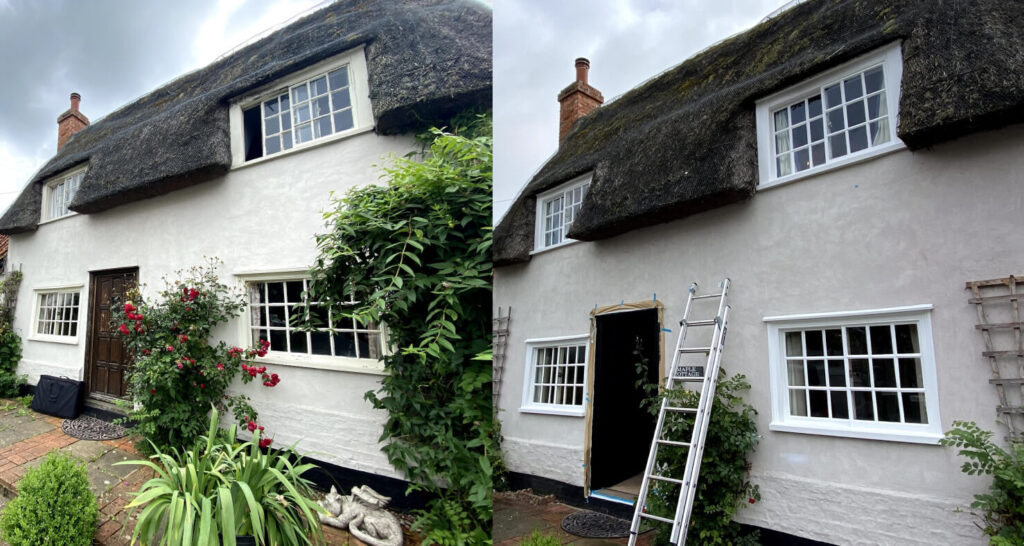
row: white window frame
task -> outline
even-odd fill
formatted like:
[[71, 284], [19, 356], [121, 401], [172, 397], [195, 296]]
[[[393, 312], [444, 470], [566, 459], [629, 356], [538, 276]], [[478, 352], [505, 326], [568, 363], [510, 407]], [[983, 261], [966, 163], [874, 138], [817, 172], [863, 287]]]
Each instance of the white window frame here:
[[[232, 162], [233, 168], [248, 166], [286, 156], [373, 130], [374, 122], [369, 93], [367, 65], [363, 45], [335, 56], [262, 87], [234, 100], [229, 111], [232, 145]], [[293, 148], [246, 161], [243, 111], [256, 106], [262, 107], [263, 102], [281, 94], [290, 93], [292, 87], [316, 78], [343, 66], [348, 66], [349, 88], [353, 121], [353, 128], [301, 143], [294, 143]], [[261, 147], [265, 122], [261, 111]]]
[[[586, 402], [589, 398], [589, 386], [587, 382], [589, 367], [589, 334], [576, 335], [559, 337], [531, 339], [526, 340], [526, 361], [523, 385], [522, 403], [519, 411], [523, 413], [531, 413], [581, 417], [585, 415]], [[533, 391], [535, 384], [536, 349], [560, 347], [569, 345], [580, 345], [584, 346], [583, 371], [583, 405], [554, 404], [538, 403], [533, 401]]]
[[[927, 444], [936, 444], [943, 436], [940, 418], [934, 347], [932, 339], [931, 316], [932, 304], [856, 311], [768, 317], [763, 319], [767, 326], [772, 412], [769, 429], [774, 431]], [[917, 327], [927, 424], [885, 422], [798, 416], [790, 415], [784, 336], [787, 331], [849, 326], [887, 325], [896, 323], [914, 323]]]
[[[73, 345], [78, 344], [83, 328], [83, 320], [86, 312], [85, 303], [85, 298], [82, 293], [85, 284], [74, 284], [72, 285], [65, 285], [38, 287], [33, 289], [33, 312], [29, 340]], [[60, 294], [63, 293], [78, 294], [79, 302], [77, 307], [78, 313], [78, 319], [76, 325], [76, 335], [67, 335], [43, 334], [39, 332], [39, 326], [40, 314], [43, 297], [48, 294]]]
[[[897, 42], [853, 60], [780, 92], [756, 101], [756, 115], [759, 179], [758, 189], [765, 189], [785, 184], [900, 150], [906, 147], [896, 134], [899, 120], [899, 103], [902, 75], [902, 56], [900, 43]], [[776, 110], [818, 93], [823, 93], [823, 89], [849, 76], [863, 72], [880, 65], [884, 68], [884, 89], [888, 115], [890, 138], [889, 142], [844, 155], [836, 159], [828, 159], [826, 151], [826, 163], [781, 177], [776, 176], [776, 151], [772, 115]], [[824, 140], [828, 141], [827, 129]]]
[[[588, 193], [592, 177], [591, 173], [573, 179], [541, 194], [536, 196], [535, 242], [533, 254], [579, 242], [580, 241], [566, 237], [572, 222], [565, 224], [564, 219], [560, 228], [562, 237], [560, 242], [545, 246], [545, 203], [551, 200], [572, 193], [576, 188], [586, 187]], [[564, 205], [561, 214], [565, 213]], [[580, 204], [585, 197], [585, 192]]]
[[[82, 180], [88, 168], [83, 166], [66, 172], [47, 180], [42, 189], [42, 201], [40, 213], [40, 224], [51, 222], [76, 215], [77, 213], [68, 209], [67, 212], [58, 216], [54, 216], [52, 210], [50, 210], [51, 200], [54, 195], [56, 188], [60, 187], [64, 196], [63, 208], [66, 208], [80, 189]], [[69, 195], [66, 189], [68, 184], [74, 183], [76, 187]]]
[[[373, 360], [365, 358], [291, 353], [271, 350], [258, 361], [278, 365], [379, 375], [386, 374], [383, 360]], [[252, 327], [251, 323], [252, 309], [249, 302], [248, 283], [282, 282], [309, 279], [308, 267], [276, 271], [242, 272], [234, 273], [245, 293], [246, 305], [244, 315], [238, 321], [238, 332], [239, 346], [246, 347], [252, 345]], [[383, 357], [389, 353], [386, 329], [382, 324], [380, 333]]]

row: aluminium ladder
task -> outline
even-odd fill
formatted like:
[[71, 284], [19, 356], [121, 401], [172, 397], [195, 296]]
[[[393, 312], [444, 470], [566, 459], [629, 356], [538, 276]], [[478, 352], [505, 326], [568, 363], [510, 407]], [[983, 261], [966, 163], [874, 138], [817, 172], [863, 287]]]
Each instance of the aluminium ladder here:
[[[674, 406], [668, 397], [662, 398], [649, 455], [630, 528], [629, 545], [635, 545], [642, 519], [648, 519], [671, 524], [672, 528], [669, 542], [674, 545], [685, 543], [695, 495], [705, 439], [716, 388], [728, 322], [729, 307], [726, 303], [730, 280], [726, 277], [720, 284], [721, 292], [696, 296], [697, 283], [692, 283], [689, 289], [676, 347], [666, 385], [666, 390], [678, 387], [677, 383], [700, 383], [699, 401], [696, 408]], [[646, 513], [646, 503], [652, 481], [680, 485], [674, 519]], [[688, 449], [683, 478], [678, 478], [657, 474], [657, 455], [660, 446], [682, 447]], [[668, 413], [693, 416], [692, 431], [688, 442], [675, 438], [662, 438]], [[718, 298], [717, 314], [714, 318], [703, 320], [689, 320], [694, 300]], [[693, 347], [685, 345], [687, 333], [690, 327], [710, 327], [714, 328], [710, 345]], [[681, 365], [681, 354], [704, 353], [708, 356], [704, 366]]]

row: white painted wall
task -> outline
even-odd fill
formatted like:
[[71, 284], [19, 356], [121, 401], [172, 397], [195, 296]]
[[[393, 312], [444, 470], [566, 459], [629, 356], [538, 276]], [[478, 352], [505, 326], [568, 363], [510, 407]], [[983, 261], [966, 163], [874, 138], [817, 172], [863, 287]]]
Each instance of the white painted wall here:
[[743, 372], [753, 386], [746, 398], [759, 411], [758, 428], [763, 438], [753, 458], [753, 476], [765, 499], [740, 511], [739, 521], [839, 544], [985, 544], [969, 515], [953, 513], [954, 507], [968, 507], [973, 494], [985, 489], [989, 479], [963, 476], [955, 450], [938, 446], [768, 431], [770, 404], [767, 331], [761, 318], [779, 315], [883, 308], [931, 303], [942, 429], [949, 429], [953, 420], [974, 420], [984, 428], [1004, 433], [995, 420], [996, 395], [982, 351], [983, 346], [965, 282], [1023, 273], [1024, 240], [1018, 235], [1024, 212], [1024, 194], [1019, 187], [1024, 173], [1024, 125], [962, 138], [927, 150], [900, 152], [758, 193], [753, 199], [677, 221], [631, 232], [608, 240], [575, 244], [534, 255], [529, 263], [497, 269], [495, 281], [495, 306], [513, 306], [499, 406], [509, 469], [582, 486], [584, 418], [520, 413], [526, 339], [588, 333], [588, 313], [596, 306], [651, 299], [653, 292], [666, 306], [667, 347], [673, 348], [688, 284], [695, 280], [710, 290], [725, 276], [732, 278], [730, 332], [722, 366], [730, 373]]
[[[314, 235], [325, 231], [321, 212], [330, 205], [329, 192], [343, 193], [347, 188], [379, 182], [380, 168], [389, 154], [403, 155], [414, 148], [412, 136], [382, 137], [370, 131], [232, 170], [224, 177], [183, 190], [90, 215], [75, 215], [41, 225], [37, 231], [11, 237], [9, 264], [24, 273], [14, 327], [24, 338], [30, 333], [36, 288], [45, 286], [79, 284], [83, 286], [78, 340], [74, 345], [26, 340], [18, 373], [27, 373], [34, 384], [42, 373], [83, 379], [87, 328], [89, 271], [136, 266], [146, 293], [151, 296], [164, 287], [163, 277], [176, 279], [175, 271], [203, 263], [207, 255], [222, 259], [221, 279], [229, 284], [238, 282], [237, 274], [256, 270], [279, 271], [309, 268], [316, 254]], [[300, 450], [320, 460], [355, 469], [400, 478], [376, 444], [385, 414], [372, 409], [362, 395], [379, 387], [379, 375], [283, 365], [271, 356], [262, 360], [283, 379], [274, 389], [265, 388], [257, 381], [233, 388], [250, 396], [267, 430], [278, 445], [289, 445], [301, 439]], [[240, 317], [215, 333], [228, 344], [251, 345]]]

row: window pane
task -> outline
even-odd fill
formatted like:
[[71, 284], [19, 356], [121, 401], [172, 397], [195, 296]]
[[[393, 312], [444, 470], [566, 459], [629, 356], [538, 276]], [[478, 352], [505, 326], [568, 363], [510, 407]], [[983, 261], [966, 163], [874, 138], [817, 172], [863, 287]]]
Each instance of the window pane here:
[[842, 331], [841, 329], [830, 329], [825, 331], [825, 336], [828, 356], [843, 356], [844, 352], [843, 348]]
[[846, 386], [845, 376], [846, 374], [843, 360], [828, 360], [829, 386], [834, 387], [842, 387]]
[[298, 126], [295, 133], [295, 142], [298, 143], [307, 142], [312, 140], [312, 129], [311, 124], [305, 122], [305, 124]]
[[284, 352], [287, 351], [287, 341], [285, 332], [281, 330], [270, 330], [269, 332], [270, 350], [275, 351], [280, 351]]
[[334, 114], [334, 119], [335, 131], [338, 132], [352, 128], [354, 125], [351, 108]]
[[797, 171], [802, 171], [808, 169], [810, 166], [810, 154], [808, 148], [804, 148], [799, 150], [794, 153], [795, 166]]
[[334, 335], [335, 353], [336, 356], [352, 357], [356, 357], [356, 353], [355, 334], [351, 332], [339, 332]]
[[291, 127], [291, 116], [290, 112], [285, 112], [280, 116], [281, 130], [289, 130]]
[[789, 131], [785, 131], [776, 134], [776, 138], [775, 142], [776, 146], [776, 153], [781, 153], [789, 151], [791, 149], [790, 140], [790, 136]]
[[893, 359], [873, 359], [872, 364], [874, 375], [874, 386], [877, 388], [896, 388], [896, 379]]
[[828, 131], [830, 133], [835, 133], [844, 129], [845, 127], [842, 108], [838, 108], [828, 111], [826, 116]]
[[327, 332], [311, 332], [310, 335], [312, 353], [318, 355], [331, 355], [330, 339], [331, 335]]
[[796, 416], [807, 416], [806, 394], [804, 390], [790, 390], [790, 414]]
[[825, 163], [825, 146], [822, 142], [811, 147], [811, 151], [812, 161], [814, 166], [818, 166]]
[[908, 353], [919, 353], [920, 351], [916, 325], [912, 324], [899, 324], [894, 326], [897, 348], [897, 352], [905, 354]]
[[809, 392], [810, 406], [810, 415], [813, 417], [829, 417], [827, 391], [811, 390]]
[[293, 353], [307, 353], [307, 332], [292, 332], [290, 335], [291, 346], [290, 351]]
[[866, 89], [868, 94], [882, 89], [884, 84], [883, 67], [878, 67], [864, 73]]
[[884, 92], [869, 97], [867, 98], [868, 116], [871, 119], [875, 119], [887, 115], [887, 106]]
[[337, 111], [351, 106], [351, 102], [349, 93], [347, 89], [345, 89], [331, 94], [333, 110]]
[[867, 346], [866, 327], [847, 327], [846, 330], [847, 341], [849, 346], [848, 353], [850, 355], [863, 355], [867, 354]]
[[268, 118], [265, 122], [265, 135], [273, 135], [278, 133], [280, 129], [279, 120], [276, 116], [272, 118]]
[[841, 392], [830, 392], [832, 407], [832, 417], [838, 419], [849, 419], [849, 412], [846, 391]]
[[804, 386], [804, 379], [803, 360], [791, 360], [787, 362], [788, 376], [788, 386]]
[[322, 76], [315, 79], [310, 82], [310, 90], [312, 96], [317, 96], [326, 94], [328, 90], [327, 83], [327, 76]]
[[278, 105], [278, 101], [276, 98], [271, 100], [264, 102], [264, 117], [270, 117], [275, 115], [279, 112]]
[[824, 354], [822, 335], [822, 330], [809, 330], [805, 332], [806, 340], [807, 354], [810, 356], [823, 356]]
[[810, 140], [813, 142], [820, 141], [824, 139], [824, 124], [822, 119], [815, 119], [810, 122]]
[[286, 283], [286, 292], [287, 302], [294, 303], [302, 302], [301, 294], [303, 290], [303, 281], [299, 280], [300, 281], [290, 281]]
[[901, 422], [900, 415], [898, 394], [894, 392], [877, 392], [876, 399], [879, 421], [894, 422]]
[[319, 138], [329, 136], [332, 132], [331, 121], [330, 117], [324, 117], [317, 119], [313, 122], [314, 130], [314, 138]]
[[863, 95], [863, 89], [860, 74], [844, 81], [845, 99], [847, 102], [858, 98]]
[[853, 387], [871, 387], [869, 367], [869, 361], [866, 359], [850, 359], [850, 382]]
[[777, 176], [781, 177], [788, 175], [792, 173], [792, 165], [791, 158], [790, 154], [786, 153], [787, 154], [777, 157]]
[[286, 92], [279, 97], [280, 107], [280, 111], [286, 113], [290, 108], [290, 103], [289, 96]]
[[853, 391], [852, 393], [854, 408], [854, 413], [855, 419], [862, 420], [874, 420], [874, 413], [872, 397], [872, 393], [869, 391]]
[[813, 118], [822, 115], [822, 100], [820, 95], [816, 95], [808, 99], [809, 117]]
[[268, 301], [272, 303], [284, 303], [284, 287], [282, 282], [274, 282], [272, 283], [267, 283], [268, 293]]
[[890, 131], [887, 119], [882, 119], [877, 122], [870, 122], [870, 132], [872, 139], [872, 145], [878, 145], [884, 143], [889, 142], [890, 138]]
[[293, 148], [292, 134], [290, 131], [282, 134], [283, 145], [283, 149], [287, 150]]
[[842, 103], [840, 87], [838, 83], [825, 88], [825, 103], [828, 108], [834, 107]]
[[328, 74], [331, 89], [337, 90], [348, 85], [348, 80], [347, 67], [343, 67], [333, 71]]
[[920, 359], [916, 358], [899, 358], [900, 376], [900, 384], [901, 388], [922, 388], [923, 384]]
[[793, 140], [793, 147], [798, 148], [807, 145], [808, 141], [807, 126], [804, 124], [794, 126], [792, 130]]
[[806, 118], [805, 104], [801, 102], [790, 107], [790, 119], [791, 123], [795, 124], [803, 122]]
[[292, 101], [297, 104], [306, 101], [309, 97], [308, 91], [305, 83], [292, 89]]
[[851, 153], [866, 149], [868, 145], [867, 136], [867, 131], [865, 126], [860, 126], [850, 131], [850, 151]]
[[840, 133], [829, 137], [829, 141], [832, 159], [843, 156], [847, 154], [846, 145], [846, 138], [844, 133]]
[[847, 123], [849, 126], [853, 126], [864, 123], [866, 120], [864, 101], [860, 100], [846, 105]]
[[922, 393], [902, 393], [905, 422], [912, 423], [927, 424], [927, 415], [925, 403], [925, 395]]
[[[359, 352], [360, 358], [380, 359], [381, 355], [381, 344], [380, 335], [376, 333], [364, 333], [360, 332], [357, 336], [359, 343]], [[569, 383], [573, 382], [570, 378]], [[569, 368], [573, 369], [574, 367]]]
[[825, 373], [825, 363], [821, 360], [813, 360], [807, 362], [807, 378], [809, 386], [826, 386]]
[[280, 306], [271, 306], [269, 309], [269, 316], [270, 326], [277, 327], [286, 327], [286, 311], [284, 307]]
[[786, 346], [786, 356], [802, 356], [802, 339], [801, 332], [788, 332], [785, 334]]
[[280, 139], [276, 136], [271, 136], [265, 140], [265, 146], [266, 154], [268, 155], [280, 152], [281, 150]]
[[774, 129], [777, 131], [788, 127], [789, 124], [788, 119], [788, 111], [785, 109], [777, 111], [774, 115], [774, 120], [775, 124]]
[[296, 123], [303, 123], [309, 121], [311, 118], [310, 112], [310, 108], [309, 104], [305, 104], [298, 107], [295, 111], [295, 119]]
[[886, 354], [892, 354], [891, 331], [889, 325], [884, 326], [874, 326], [870, 328], [870, 335], [871, 353], [875, 355]]
[[313, 117], [315, 118], [327, 115], [330, 111], [330, 102], [328, 96], [324, 96], [315, 99], [311, 102], [313, 110]]

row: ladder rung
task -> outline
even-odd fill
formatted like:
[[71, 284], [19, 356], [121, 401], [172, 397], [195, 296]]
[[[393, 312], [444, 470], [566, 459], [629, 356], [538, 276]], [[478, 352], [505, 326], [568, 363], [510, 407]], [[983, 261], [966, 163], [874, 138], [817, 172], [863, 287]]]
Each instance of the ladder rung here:
[[642, 512], [638, 515], [643, 518], [651, 519], [659, 521], [670, 524], [674, 524], [674, 521], [670, 519], [655, 515], [646, 513], [647, 512]]
[[1018, 301], [1024, 299], [1024, 293], [1020, 294], [1009, 294], [976, 298], [970, 298], [968, 303], [992, 303], [999, 302]]
[[722, 293], [717, 293], [713, 294], [710, 294], [698, 296], [693, 296], [692, 299], [694, 300], [712, 298], [716, 298], [721, 297]]
[[997, 412], [1002, 413], [1024, 413], [1024, 407], [1020, 406], [997, 406]]
[[994, 378], [989, 380], [989, 384], [1024, 384], [1024, 378]]
[[1019, 329], [1024, 328], [1024, 323], [1020, 322], [1011, 322], [1009, 323], [976, 324], [975, 328], [980, 330], [1003, 329]]
[[985, 351], [982, 353], [984, 357], [998, 357], [1013, 356], [1024, 357], [1024, 351], [1014, 350], [1008, 350], [1006, 351]]
[[685, 353], [706, 353], [704, 354], [710, 353], [712, 347], [692, 347], [688, 348], [680, 348], [678, 352]]
[[691, 444], [687, 442], [683, 442], [668, 440], [662, 440], [660, 439], [656, 442], [663, 445], [667, 445], [681, 447], [690, 447]]
[[695, 408], [681, 407], [670, 406], [666, 406], [664, 409], [667, 411], [678, 412], [697, 413], [699, 409]]
[[717, 318], [715, 319], [700, 320], [690, 321], [686, 320], [682, 321], [686, 326], [706, 326], [715, 325], [719, 322]]
[[682, 485], [684, 484], [683, 480], [679, 479], [673, 478], [652, 474], [648, 477], [651, 479], [668, 482], [676, 483]]
[[701, 382], [705, 381], [705, 377], [699, 377], [681, 376], [679, 377], [672, 378], [672, 382]]

